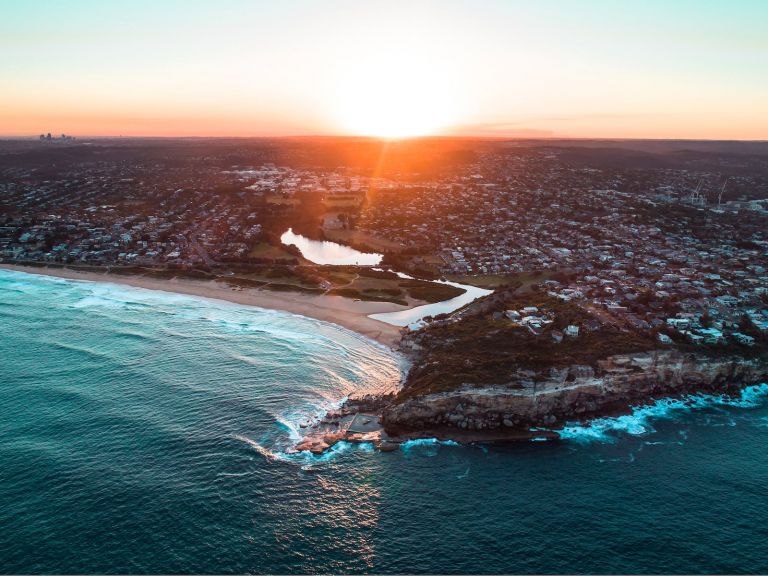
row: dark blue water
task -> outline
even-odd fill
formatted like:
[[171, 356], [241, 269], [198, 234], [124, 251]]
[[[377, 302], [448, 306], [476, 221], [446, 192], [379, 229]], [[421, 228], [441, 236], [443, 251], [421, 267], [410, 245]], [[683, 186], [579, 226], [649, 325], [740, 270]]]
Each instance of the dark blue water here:
[[396, 384], [401, 367], [398, 357], [340, 328], [303, 318], [187, 297], [100, 284], [72, 282], [0, 271], [0, 566], [4, 573], [419, 572], [469, 573], [764, 572], [768, 569], [768, 409], [762, 399], [768, 386], [752, 388], [736, 403], [710, 398], [652, 406], [625, 418], [599, 421], [593, 428], [571, 428], [568, 441], [479, 448], [414, 442], [395, 453], [374, 453], [371, 448], [345, 445], [324, 458], [283, 454], [296, 436], [296, 424], [357, 389], [385, 389]]

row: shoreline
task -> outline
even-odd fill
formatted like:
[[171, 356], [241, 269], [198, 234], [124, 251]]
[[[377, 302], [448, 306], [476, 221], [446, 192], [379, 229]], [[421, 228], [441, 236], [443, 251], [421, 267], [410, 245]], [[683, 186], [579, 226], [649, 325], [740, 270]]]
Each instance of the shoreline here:
[[[394, 350], [401, 336], [400, 328], [369, 318], [367, 314], [384, 309], [405, 309], [398, 304], [356, 301], [340, 296], [314, 295], [286, 292], [273, 292], [258, 288], [234, 288], [216, 280], [202, 280], [182, 278], [160, 279], [137, 275], [112, 274], [108, 272], [84, 271], [66, 268], [33, 267], [2, 263], [0, 269], [79, 281], [105, 282], [139, 288], [194, 296], [296, 314], [337, 325]], [[566, 421], [547, 428], [467, 430], [434, 424], [415, 429], [403, 428], [385, 431], [379, 402], [373, 396], [347, 400], [339, 409], [321, 417], [312, 425], [302, 425], [302, 437], [294, 449], [321, 454], [342, 440], [353, 443], [370, 442], [377, 450], [391, 451], [404, 442], [419, 440], [449, 441], [464, 445], [475, 444], [501, 444], [560, 439], [560, 430]], [[608, 406], [599, 414], [590, 414], [573, 420], [584, 426], [595, 419], [616, 417], [633, 413], [635, 409], [649, 406], [659, 399], [683, 399], [694, 392], [707, 394], [706, 390], [684, 391], [651, 394], [643, 402]], [[357, 417], [369, 420], [361, 430], [353, 429], [351, 425]], [[737, 389], [727, 390], [735, 397], [751, 384], [747, 383]]]
[[36, 267], [2, 263], [0, 269], [66, 279], [113, 283], [139, 288], [182, 294], [226, 301], [232, 303], [291, 313], [338, 325], [394, 350], [401, 337], [400, 328], [368, 317], [369, 314], [400, 311], [408, 308], [392, 303], [380, 302], [354, 301], [343, 296], [327, 295], [311, 295], [288, 292], [277, 292], [256, 288], [233, 288], [215, 280], [198, 280], [178, 277], [166, 280], [136, 275], [120, 275], [107, 272], [83, 271], [67, 268]]
[[[388, 452], [396, 450], [405, 443], [415, 441], [434, 441], [464, 446], [477, 445], [510, 445], [542, 441], [547, 442], [571, 440], [583, 431], [588, 438], [597, 439], [611, 432], [626, 432], [632, 436], [646, 434], [645, 421], [666, 418], [665, 413], [684, 412], [719, 405], [744, 407], [740, 402], [752, 402], [744, 396], [751, 388], [761, 397], [768, 396], [768, 382], [744, 384], [724, 391], [712, 390], [696, 390], [654, 394], [635, 403], [617, 404], [598, 414], [587, 414], [568, 421], [564, 420], [547, 427], [469, 430], [447, 426], [431, 425], [423, 428], [387, 430], [382, 422], [382, 411], [378, 397], [351, 398], [337, 410], [329, 412], [320, 420], [300, 427], [306, 428], [292, 452], [309, 452], [317, 455], [325, 453], [339, 442], [355, 444], [370, 443], [377, 451]], [[634, 418], [640, 421], [641, 432], [627, 432], [626, 425], [620, 421], [624, 418]], [[358, 419], [363, 419], [363, 429], [355, 425]], [[599, 423], [594, 429], [592, 423]]]

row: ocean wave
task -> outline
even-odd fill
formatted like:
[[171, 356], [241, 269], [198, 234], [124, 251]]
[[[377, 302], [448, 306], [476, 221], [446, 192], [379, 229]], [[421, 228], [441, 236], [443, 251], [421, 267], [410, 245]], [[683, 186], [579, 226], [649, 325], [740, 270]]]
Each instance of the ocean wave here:
[[249, 446], [266, 459], [272, 461], [278, 459], [278, 455], [267, 448], [263, 446], [257, 442], [245, 436], [239, 435], [233, 435], [232, 438], [241, 442]]
[[174, 338], [192, 339], [195, 336], [177, 331], [164, 327], [159, 330], [165, 335]]
[[409, 455], [416, 449], [424, 449], [424, 455], [429, 456], [433, 456], [437, 454], [437, 449], [441, 446], [461, 446], [458, 442], [450, 440], [440, 440], [436, 438], [425, 438], [421, 439], [414, 439], [405, 441], [400, 444], [400, 449], [404, 454]]
[[[388, 347], [367, 337], [331, 322], [322, 321], [290, 312], [231, 302], [220, 299], [172, 292], [173, 286], [169, 284], [169, 290], [150, 289], [111, 282], [107, 279], [98, 281], [75, 279], [68, 279], [17, 271], [2, 270], [0, 278], [2, 289], [48, 292], [47, 288], [54, 284], [57, 294], [61, 294], [62, 285], [72, 289], [66, 293], [69, 306], [75, 308], [122, 308], [128, 306], [152, 307], [152, 314], [170, 315], [187, 319], [209, 321], [235, 332], [253, 331], [262, 332], [283, 341], [316, 343], [333, 348], [334, 353], [364, 358], [367, 352], [358, 350], [359, 343], [363, 342], [391, 356], [392, 352]], [[405, 362], [404, 358], [397, 356], [400, 363]], [[332, 335], [325, 331], [332, 327]], [[356, 343], [350, 346], [350, 339]]]
[[340, 441], [323, 453], [319, 455], [313, 454], [307, 451], [290, 454], [283, 454], [284, 461], [300, 465], [302, 470], [308, 471], [313, 470], [337, 458], [341, 455], [348, 452], [365, 450], [361, 448], [362, 444], [357, 444], [344, 441]]
[[298, 442], [302, 437], [302, 436], [299, 430], [300, 426], [295, 417], [293, 419], [289, 417], [277, 417], [276, 419], [278, 426], [288, 433], [289, 438], [293, 443]]
[[302, 452], [275, 449], [271, 450], [257, 442], [241, 435], [235, 435], [233, 438], [244, 443], [254, 450], [268, 461], [276, 461], [296, 465], [305, 470], [310, 470], [314, 468], [319, 464], [325, 464], [342, 454], [356, 449], [361, 451], [368, 452], [373, 450], [373, 445], [366, 447], [361, 444], [357, 444], [344, 441], [340, 441], [323, 453], [318, 455], [307, 451], [300, 451]]
[[[173, 380], [174, 363], [190, 356], [203, 371], [210, 365], [216, 380], [232, 380], [250, 392], [247, 401], [251, 403], [262, 401], [256, 390], [264, 387], [262, 406], [268, 416], [265, 429], [250, 447], [270, 459], [283, 459], [283, 453], [301, 438], [301, 424], [321, 418], [330, 410], [338, 409], [350, 394], [378, 393], [396, 389], [405, 370], [406, 360], [383, 345], [337, 325], [295, 314], [201, 297], [99, 281], [62, 279], [19, 272], [7, 272], [0, 285], [3, 290], [10, 284], [28, 291], [38, 291], [40, 298], [10, 295], [9, 300], [22, 300], [31, 307], [43, 302], [52, 302], [61, 325], [69, 322], [88, 327], [82, 337], [50, 337], [39, 342], [69, 353], [64, 359], [78, 358], [76, 364], [113, 365], [132, 370], [139, 364], [151, 364], [151, 369], [141, 372], [143, 378]], [[328, 460], [350, 449], [341, 445], [328, 453]], [[314, 455], [307, 454], [298, 460], [304, 463], [323, 461]], [[197, 386], [194, 374], [179, 380], [185, 385], [188, 377]], [[197, 353], [210, 344], [210, 354]]]
[[60, 341], [41, 340], [40, 343], [60, 350], [64, 350], [76, 353], [87, 357], [91, 357], [103, 361], [108, 361], [116, 364], [120, 364], [120, 360], [115, 355], [108, 352], [87, 347]]
[[[655, 432], [653, 421], [673, 419], [680, 415], [706, 409], [726, 407], [746, 409], [760, 407], [768, 394], [768, 382], [744, 388], [738, 396], [698, 394], [693, 394], [678, 398], [659, 399], [648, 405], [633, 406], [630, 414], [614, 417], [598, 418], [583, 424], [568, 424], [561, 430], [557, 431], [562, 439], [582, 443], [600, 442], [605, 443], [615, 443], [621, 435], [640, 436]], [[735, 421], [731, 418], [725, 424], [708, 422], [712, 425], [736, 425]]]
[[156, 338], [147, 334], [139, 332], [124, 330], [116, 330], [112, 333], [118, 337], [130, 340], [145, 341], [156, 341]]
[[[306, 470], [312, 469], [318, 465], [330, 462], [342, 455], [355, 452], [362, 453], [372, 453], [376, 451], [374, 442], [358, 442], [340, 441], [321, 454], [314, 454], [308, 451], [296, 452], [289, 449], [282, 451], [277, 450], [272, 453], [273, 459], [300, 465]], [[444, 446], [451, 447], [462, 446], [457, 442], [448, 440], [444, 441], [433, 438], [410, 440], [400, 443], [399, 447], [402, 453], [407, 456], [414, 455], [414, 449], [421, 456], [429, 457], [436, 456], [439, 448]]]
[[275, 416], [275, 420], [279, 428], [288, 433], [288, 437], [293, 445], [299, 442], [303, 437], [301, 430], [301, 424], [308, 424], [320, 421], [331, 411], [338, 410], [347, 401], [348, 397], [327, 398], [323, 398], [319, 401], [315, 400], [311, 405], [303, 409], [299, 409], [284, 413]]
[[253, 472], [244, 472], [236, 473], [224, 472], [220, 472], [215, 475], [218, 477], [239, 477], [248, 476], [253, 474]]

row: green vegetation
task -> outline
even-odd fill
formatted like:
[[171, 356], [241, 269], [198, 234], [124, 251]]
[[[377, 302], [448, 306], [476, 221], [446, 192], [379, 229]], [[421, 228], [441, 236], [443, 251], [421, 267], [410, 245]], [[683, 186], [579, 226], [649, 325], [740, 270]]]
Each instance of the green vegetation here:
[[443, 301], [460, 295], [464, 293], [464, 289], [444, 284], [439, 284], [417, 280], [408, 280], [399, 282], [398, 286], [405, 289], [412, 298], [425, 301], [431, 303]]
[[[139, 275], [159, 279], [219, 280], [234, 288], [246, 289], [251, 288], [280, 291], [291, 291], [312, 294], [328, 293], [370, 302], [389, 302], [406, 306], [416, 301], [437, 302], [452, 298], [463, 293], [463, 289], [421, 280], [404, 280], [392, 272], [356, 266], [325, 266], [284, 264], [277, 260], [264, 259], [258, 262], [227, 263], [226, 267], [207, 269], [158, 268], [138, 266], [109, 266], [109, 273], [119, 275]], [[105, 267], [81, 265], [61, 265], [49, 264], [53, 267], [61, 267], [94, 272], [107, 272]]]
[[260, 242], [253, 246], [249, 254], [250, 258], [277, 260], [294, 260], [298, 257], [292, 251], [288, 251], [283, 247], [264, 242]]
[[505, 287], [521, 287], [525, 289], [534, 284], [549, 279], [554, 279], [559, 273], [549, 272], [537, 272], [522, 272], [506, 274], [479, 275], [475, 276], [459, 275], [447, 275], [448, 279], [459, 283], [466, 284], [488, 289], [495, 289]]
[[331, 289], [328, 294], [331, 294], [364, 301], [391, 302], [396, 304], [407, 305], [407, 302], [401, 298], [398, 298], [399, 292], [397, 290], [395, 295], [390, 291], [378, 291], [382, 293], [377, 293], [377, 291], [371, 290], [360, 291], [352, 288]]
[[[659, 347], [649, 332], [625, 331], [598, 324], [593, 316], [573, 304], [561, 301], [539, 293], [522, 296], [507, 290], [487, 297], [485, 302], [479, 301], [459, 321], [433, 324], [419, 331], [414, 338], [424, 350], [419, 361], [409, 373], [406, 385], [398, 396], [403, 399], [411, 396], [451, 390], [463, 385], [486, 385], [509, 383], [519, 370], [542, 371], [552, 367], [558, 368], [574, 364], [597, 365], [598, 361], [612, 355], [650, 350]], [[519, 310], [526, 306], [536, 306], [553, 320], [538, 336], [526, 328], [500, 314], [507, 309]], [[558, 344], [552, 337], [552, 330], [569, 324], [580, 325], [581, 331], [577, 338], [565, 338]], [[591, 331], [584, 328], [593, 324], [597, 329]]]
[[274, 291], [290, 292], [290, 291], [303, 293], [310, 294], [322, 294], [324, 291], [318, 288], [309, 288], [294, 284], [274, 283], [270, 283], [264, 288]]
[[[403, 390], [397, 395], [400, 400], [430, 393], [453, 390], [462, 386], [508, 384], [519, 378], [519, 372], [529, 370], [532, 378], [547, 373], [550, 368], [561, 368], [576, 364], [597, 367], [599, 361], [613, 355], [641, 352], [668, 347], [657, 342], [655, 331], [634, 329], [604, 324], [590, 311], [574, 303], [562, 301], [537, 291], [525, 291], [504, 288], [467, 306], [458, 321], [443, 317], [412, 335], [411, 339], [421, 347], [419, 358], [410, 372]], [[732, 342], [713, 345], [694, 345], [679, 336], [671, 346], [687, 353], [733, 358], [746, 357], [753, 359], [768, 357], [768, 343], [758, 338], [752, 348]], [[519, 310], [533, 305], [540, 311], [536, 314], [548, 320], [546, 326], [536, 332], [506, 317], [505, 310]], [[579, 326], [579, 335], [573, 339], [560, 334], [557, 342], [552, 332], [564, 330], [569, 324]]]
[[264, 286], [266, 282], [254, 280], [246, 278], [226, 278], [225, 281], [227, 284], [233, 287], [246, 288], [259, 288]]

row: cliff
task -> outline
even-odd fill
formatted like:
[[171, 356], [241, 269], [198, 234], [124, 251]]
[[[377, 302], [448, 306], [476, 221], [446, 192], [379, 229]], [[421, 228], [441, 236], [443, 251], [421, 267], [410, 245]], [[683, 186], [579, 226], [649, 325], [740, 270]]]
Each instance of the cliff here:
[[748, 359], [741, 355], [719, 356], [682, 352], [674, 349], [613, 355], [596, 362], [596, 367], [584, 364], [534, 369], [519, 369], [506, 384], [479, 387], [476, 383], [455, 386], [449, 390], [429, 393], [400, 395], [383, 411], [382, 422], [388, 433], [395, 433], [428, 428], [442, 428], [479, 431], [483, 430], [524, 429], [541, 426], [551, 427], [570, 420], [584, 419], [622, 410], [653, 398], [696, 392], [713, 393], [734, 393], [745, 386], [768, 381], [768, 358], [760, 354]]

